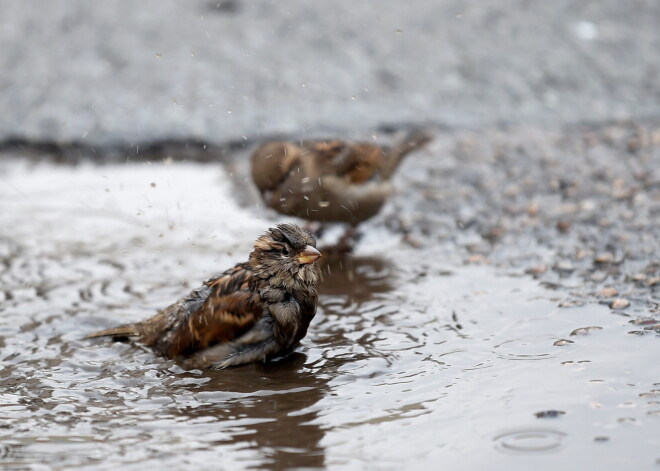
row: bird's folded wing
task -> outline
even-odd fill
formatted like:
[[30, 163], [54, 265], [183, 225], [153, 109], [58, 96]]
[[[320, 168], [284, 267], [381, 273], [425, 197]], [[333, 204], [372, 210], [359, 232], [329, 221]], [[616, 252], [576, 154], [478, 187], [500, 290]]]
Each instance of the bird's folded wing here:
[[271, 142], [260, 146], [254, 153], [252, 157], [251, 171], [253, 182], [261, 192], [274, 190], [281, 181], [289, 172], [291, 168], [298, 159], [301, 149], [294, 144], [285, 142]]
[[252, 328], [257, 321], [262, 315], [264, 308], [257, 294], [253, 294], [246, 290], [242, 290], [233, 293], [216, 295], [211, 295], [203, 305], [189, 316], [185, 326], [182, 326], [182, 334], [184, 339], [188, 339], [193, 346], [194, 351], [202, 350], [216, 344], [233, 340], [239, 337]]
[[244, 265], [238, 265], [219, 276], [210, 279], [200, 288], [194, 291], [187, 297], [167, 308], [158, 315], [164, 320], [161, 324], [163, 330], [150, 332], [143, 339], [147, 345], [151, 345], [170, 358], [189, 355], [219, 343], [233, 340], [249, 330], [263, 314], [263, 307], [258, 293], [250, 291], [248, 284], [252, 272]]
[[246, 264], [237, 264], [237, 265], [221, 274], [211, 278], [204, 283], [204, 285], [210, 288], [212, 293], [217, 295], [224, 294], [228, 294], [237, 291], [247, 289], [250, 280], [252, 276], [252, 272]]

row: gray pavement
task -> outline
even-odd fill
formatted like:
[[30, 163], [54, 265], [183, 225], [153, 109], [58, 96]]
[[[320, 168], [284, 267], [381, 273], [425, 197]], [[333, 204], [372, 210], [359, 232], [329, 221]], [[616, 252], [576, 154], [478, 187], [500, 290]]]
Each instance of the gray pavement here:
[[505, 122], [539, 125], [657, 118], [660, 113], [660, 3], [654, 0], [627, 1], [603, 0], [593, 2], [500, 0], [486, 2], [414, 0], [407, 1], [243, 2], [236, 0], [175, 2], [158, 0], [94, 2], [76, 1], [2, 0], [0, 34], [0, 142], [17, 137], [30, 141], [79, 142], [91, 145], [196, 139], [215, 144], [276, 133], [315, 134], [329, 129], [350, 132], [367, 132], [381, 126], [395, 127], [416, 122], [457, 127], [475, 127]]

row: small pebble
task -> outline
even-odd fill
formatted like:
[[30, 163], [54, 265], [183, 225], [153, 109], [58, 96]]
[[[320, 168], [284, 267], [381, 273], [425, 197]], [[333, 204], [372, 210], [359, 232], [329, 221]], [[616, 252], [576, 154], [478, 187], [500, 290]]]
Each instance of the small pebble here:
[[534, 414], [537, 418], [555, 418], [560, 417], [560, 416], [565, 414], [565, 412], [564, 411], [556, 410], [548, 410], [546, 411], [541, 411]]
[[584, 305], [584, 302], [576, 300], [566, 300], [568, 301], [563, 301], [558, 304], [558, 307], [563, 308], [579, 307]]
[[608, 298], [616, 296], [619, 294], [618, 290], [612, 287], [607, 287], [600, 290], [595, 294], [600, 297], [604, 297]]
[[642, 398], [651, 397], [660, 397], [660, 392], [657, 392], [657, 390], [653, 390], [653, 391], [641, 393], [640, 392], [639, 397], [644, 397]]
[[569, 231], [571, 227], [571, 223], [568, 221], [561, 220], [556, 223], [556, 229], [560, 232], [565, 233]]
[[544, 263], [537, 265], [526, 270], [526, 273], [535, 275], [544, 273], [547, 271], [547, 267]]
[[641, 147], [642, 146], [640, 138], [637, 136], [633, 136], [628, 139], [627, 144], [628, 151], [631, 153], [636, 153]]
[[660, 277], [651, 277], [652, 278], [648, 278], [646, 281], [647, 286], [652, 287], [660, 284]]
[[591, 255], [592, 252], [588, 250], [583, 249], [579, 249], [576, 253], [576, 259], [580, 260], [590, 255]]
[[630, 306], [630, 302], [627, 299], [623, 298], [616, 298], [609, 303], [609, 307], [612, 309], [623, 309], [629, 306]]
[[644, 326], [653, 325], [659, 322], [654, 318], [646, 317], [644, 318], [639, 318], [629, 321], [630, 324], [636, 325], [640, 325]]
[[605, 252], [605, 253], [598, 254], [594, 259], [594, 263], [601, 264], [612, 263], [614, 260], [614, 256], [613, 254], [609, 252]]
[[644, 326], [644, 330], [649, 331], [651, 331], [660, 332], [660, 323], [656, 323], [656, 324], [645, 327]]
[[591, 330], [602, 330], [602, 327], [598, 326], [587, 326], [589, 327], [584, 327], [576, 329], [570, 333], [570, 336], [581, 336], [589, 334]]
[[633, 417], [622, 417], [616, 420], [619, 423], [635, 423], [637, 420]]
[[537, 202], [532, 202], [528, 205], [527, 209], [527, 213], [530, 217], [534, 217], [538, 215], [539, 210], [539, 206]]
[[469, 264], [483, 264], [487, 263], [487, 261], [486, 257], [480, 254], [473, 254], [468, 257], [466, 261]]
[[584, 212], [589, 212], [595, 210], [597, 205], [596, 202], [590, 199], [586, 199], [586, 200], [581, 201], [579, 205], [581, 211]]
[[421, 248], [423, 247], [423, 243], [416, 238], [410, 234], [406, 234], [403, 239], [406, 244], [414, 248]]
[[557, 271], [566, 272], [570, 272], [574, 271], [574, 267], [573, 266], [570, 262], [566, 261], [561, 261], [556, 264], [554, 268]]

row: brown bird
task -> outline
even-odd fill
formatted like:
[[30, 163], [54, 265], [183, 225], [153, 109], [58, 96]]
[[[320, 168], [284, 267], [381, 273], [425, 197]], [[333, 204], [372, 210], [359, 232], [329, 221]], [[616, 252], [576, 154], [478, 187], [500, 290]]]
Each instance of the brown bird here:
[[315, 247], [316, 241], [310, 233], [292, 224], [280, 224], [257, 239], [246, 263], [241, 263], [219, 275], [211, 278], [188, 295], [145, 321], [96, 332], [85, 338], [106, 337], [122, 338], [138, 337], [141, 342], [167, 358], [182, 359], [190, 367], [222, 368], [257, 361], [264, 361], [289, 353], [307, 333], [308, 327], [316, 312], [319, 273], [315, 262], [321, 255]]
[[393, 190], [389, 180], [405, 155], [426, 144], [432, 136], [426, 131], [414, 131], [390, 147], [361, 142], [347, 142], [335, 140], [315, 140], [298, 143], [280, 141], [265, 143], [256, 149], [252, 157], [252, 178], [267, 206], [283, 214], [295, 216], [314, 221], [347, 223], [353, 226], [377, 214]]

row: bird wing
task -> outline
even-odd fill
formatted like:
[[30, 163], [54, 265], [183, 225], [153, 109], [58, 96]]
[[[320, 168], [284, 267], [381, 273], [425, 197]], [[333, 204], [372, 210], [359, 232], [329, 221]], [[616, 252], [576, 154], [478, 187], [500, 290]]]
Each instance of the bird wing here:
[[307, 156], [318, 160], [317, 164], [322, 175], [344, 175], [360, 164], [361, 156], [353, 151], [352, 146], [345, 142], [333, 140], [331, 141], [309, 141], [306, 145], [307, 153], [303, 153], [303, 158]]
[[321, 175], [335, 175], [344, 177], [352, 183], [362, 183], [367, 181], [375, 175], [378, 164], [383, 157], [383, 152], [380, 147], [369, 143], [350, 143], [339, 141], [312, 141], [309, 145], [309, 149], [314, 156], [319, 159], [320, 171]]
[[351, 148], [352, 159], [349, 160], [350, 167], [347, 168], [344, 176], [352, 183], [359, 184], [364, 183], [376, 176], [379, 164], [384, 158], [383, 150], [378, 146], [366, 143], [355, 143]]
[[252, 178], [254, 183], [260, 192], [273, 191], [283, 178], [284, 179], [298, 159], [301, 149], [293, 143], [285, 142], [269, 142], [256, 149], [252, 156], [251, 169]]
[[258, 293], [250, 289], [249, 283], [252, 276], [251, 270], [244, 264], [240, 264], [220, 275], [207, 280], [202, 286], [145, 322], [141, 323], [142, 342], [170, 358], [187, 356], [223, 342], [234, 340], [249, 330], [263, 314], [264, 306]]

